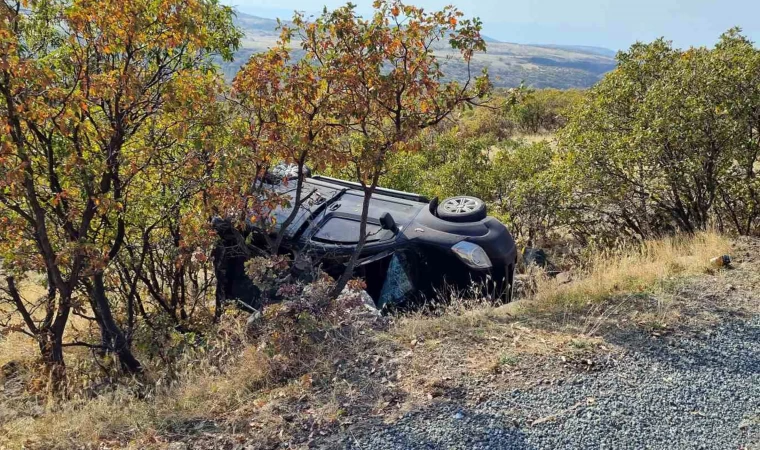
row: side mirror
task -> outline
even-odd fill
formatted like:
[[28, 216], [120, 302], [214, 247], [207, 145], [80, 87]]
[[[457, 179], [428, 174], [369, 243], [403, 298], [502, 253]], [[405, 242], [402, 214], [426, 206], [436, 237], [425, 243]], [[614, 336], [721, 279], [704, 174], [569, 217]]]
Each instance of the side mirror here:
[[398, 232], [398, 228], [391, 214], [386, 212], [381, 215], [379, 219], [380, 223], [382, 229], [389, 230], [393, 231], [394, 233]]

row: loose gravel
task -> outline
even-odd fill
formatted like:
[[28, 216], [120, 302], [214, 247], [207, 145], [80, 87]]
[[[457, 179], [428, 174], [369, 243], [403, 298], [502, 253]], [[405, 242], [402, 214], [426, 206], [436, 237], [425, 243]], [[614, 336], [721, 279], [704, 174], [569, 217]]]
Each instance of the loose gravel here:
[[646, 337], [639, 339], [623, 339], [617, 344], [626, 346], [625, 353], [602, 371], [572, 375], [559, 383], [503, 392], [488, 392], [485, 401], [475, 404], [465, 401], [436, 403], [406, 416], [389, 426], [346, 433], [336, 448], [365, 449], [588, 449], [760, 449], [760, 315], [749, 319], [730, 319], [710, 329], [670, 338]]

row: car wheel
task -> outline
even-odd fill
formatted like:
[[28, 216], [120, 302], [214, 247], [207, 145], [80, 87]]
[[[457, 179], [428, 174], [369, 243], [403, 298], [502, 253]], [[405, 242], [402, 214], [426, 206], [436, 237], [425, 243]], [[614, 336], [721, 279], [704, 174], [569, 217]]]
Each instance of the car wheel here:
[[446, 199], [437, 206], [437, 215], [442, 219], [452, 222], [475, 222], [484, 219], [487, 214], [486, 206], [484, 202], [478, 198], [467, 196], [459, 196]]

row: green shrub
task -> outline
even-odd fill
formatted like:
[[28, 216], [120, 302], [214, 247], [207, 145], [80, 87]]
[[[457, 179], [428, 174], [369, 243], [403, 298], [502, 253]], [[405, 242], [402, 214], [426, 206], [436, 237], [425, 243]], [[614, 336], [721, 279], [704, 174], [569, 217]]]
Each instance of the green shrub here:
[[638, 43], [618, 55], [619, 66], [591, 90], [585, 100], [571, 113], [568, 124], [560, 133], [565, 179], [570, 190], [574, 213], [571, 222], [579, 234], [616, 239], [621, 236], [645, 238], [679, 230], [690, 232], [716, 226], [721, 230], [748, 234], [760, 231], [760, 180], [757, 175], [760, 158], [760, 134], [758, 130], [758, 111], [760, 107], [760, 51], [736, 29], [723, 35], [715, 48], [674, 49], [670, 43], [660, 39], [649, 44]]
[[541, 89], [529, 92], [525, 98], [509, 110], [510, 116], [521, 132], [535, 134], [543, 132], [555, 132], [567, 123], [567, 115], [570, 109], [581, 101], [584, 95], [584, 91], [576, 90]]

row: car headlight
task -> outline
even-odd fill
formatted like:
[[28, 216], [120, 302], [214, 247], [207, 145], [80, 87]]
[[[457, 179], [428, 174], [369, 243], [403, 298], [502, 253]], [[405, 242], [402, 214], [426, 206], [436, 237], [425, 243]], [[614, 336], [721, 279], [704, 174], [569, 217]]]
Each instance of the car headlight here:
[[484, 250], [479, 246], [470, 242], [462, 241], [452, 246], [452, 251], [464, 262], [470, 267], [478, 269], [486, 269], [492, 267], [491, 261]]

